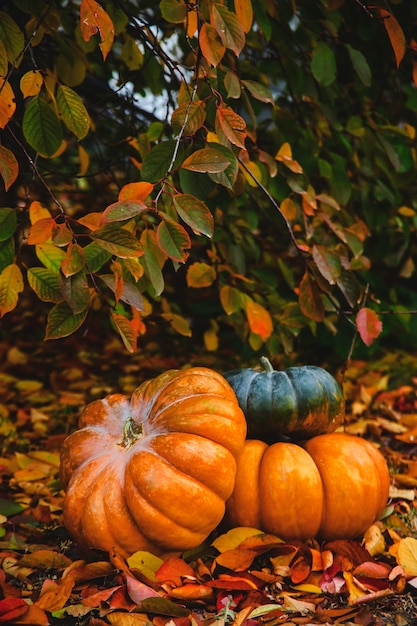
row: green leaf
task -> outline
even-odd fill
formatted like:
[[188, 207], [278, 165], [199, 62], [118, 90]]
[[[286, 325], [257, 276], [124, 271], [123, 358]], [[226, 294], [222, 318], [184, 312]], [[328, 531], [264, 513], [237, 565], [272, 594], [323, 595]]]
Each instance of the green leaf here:
[[184, 127], [184, 133], [189, 136], [194, 135], [204, 124], [206, 117], [205, 101], [193, 101], [195, 102], [181, 104], [172, 112], [171, 123], [174, 133], [178, 135]]
[[321, 245], [313, 245], [312, 253], [313, 259], [321, 275], [332, 285], [336, 284], [337, 280], [340, 275], [342, 267], [340, 257], [334, 253], [325, 246]]
[[[238, 161], [236, 157], [232, 151], [227, 147], [220, 144], [214, 144], [217, 150], [219, 150], [230, 160], [230, 164], [223, 172], [217, 173], [210, 173], [208, 174], [211, 180], [216, 183], [221, 185], [233, 191], [239, 169]], [[209, 143], [208, 146], [213, 145]]]
[[263, 102], [268, 103], [274, 104], [274, 99], [270, 90], [270, 89], [259, 83], [255, 81], [247, 80], [241, 80], [242, 84], [246, 87], [252, 96], [256, 99]]
[[84, 248], [84, 252], [87, 266], [90, 271], [94, 273], [100, 270], [103, 266], [111, 257], [111, 253], [99, 246], [96, 242], [93, 241]]
[[8, 61], [16, 67], [18, 66], [22, 58], [22, 54], [25, 44], [24, 34], [15, 21], [11, 18], [9, 14], [4, 12], [0, 12], [0, 38], [6, 50]]
[[67, 337], [73, 333], [82, 325], [86, 318], [88, 309], [76, 314], [71, 309], [66, 302], [62, 302], [55, 305], [49, 312], [46, 327], [45, 340], [49, 340]]
[[14, 238], [12, 237], [0, 243], [0, 272], [7, 266], [13, 263], [15, 255], [15, 249]]
[[8, 499], [0, 498], [0, 514], [9, 517], [13, 516], [20, 513], [25, 510], [25, 507], [18, 503]]
[[210, 147], [200, 149], [194, 152], [188, 157], [184, 161], [181, 166], [182, 168], [193, 171], [203, 173], [209, 172], [214, 173], [223, 172], [230, 164], [230, 160], [221, 152], [223, 151]]
[[64, 299], [60, 289], [58, 274], [55, 272], [45, 268], [38, 267], [28, 268], [27, 275], [28, 281], [30, 286], [36, 294], [39, 299], [46, 302], [53, 302], [55, 303], [62, 302]]
[[63, 137], [63, 133], [61, 124], [54, 111], [47, 103], [44, 99], [39, 96], [35, 96], [26, 109], [23, 118], [22, 129], [26, 140], [31, 147], [45, 157], [50, 157], [57, 151], [61, 144]]
[[87, 111], [79, 95], [74, 90], [69, 87], [64, 85], [59, 85], [57, 92], [57, 103], [59, 112], [67, 128], [80, 140], [86, 136], [90, 127], [90, 119]]
[[142, 67], [144, 59], [144, 56], [137, 43], [132, 37], [125, 32], [124, 36], [125, 38], [122, 48], [121, 54], [121, 58], [124, 62], [129, 70], [136, 71]]
[[353, 48], [349, 45], [346, 45], [352, 64], [357, 75], [362, 83], [367, 87], [371, 86], [372, 80], [372, 76], [370, 68], [366, 59], [363, 54], [359, 51]]
[[4, 241], [10, 238], [14, 233], [16, 229], [17, 223], [17, 219], [16, 210], [6, 207], [2, 207], [4, 208], [0, 208], [0, 242]]
[[[133, 307], [138, 311], [144, 311], [144, 303], [142, 295], [140, 291], [137, 286], [129, 282], [124, 281], [124, 285], [122, 293], [120, 296], [120, 300]], [[114, 274], [103, 274], [98, 277], [104, 281], [107, 286], [115, 293], [115, 278]]]
[[161, 249], [166, 253], [168, 257], [175, 261], [181, 262], [185, 262], [188, 257], [191, 244], [190, 238], [186, 230], [178, 223], [172, 220], [164, 219], [166, 220], [161, 221], [157, 229], [157, 242]]
[[87, 274], [84, 270], [78, 273], [67, 277], [66, 278], [62, 272], [59, 273], [59, 283], [61, 292], [66, 302], [74, 314], [82, 313], [86, 309], [87, 309], [90, 303], [90, 292], [88, 284]]
[[156, 296], [158, 296], [163, 292], [164, 288], [164, 280], [160, 265], [157, 257], [154, 251], [149, 247], [145, 247], [144, 250], [145, 250], [143, 258], [141, 260], [144, 270], [146, 276], [150, 282], [154, 291]]
[[334, 54], [330, 47], [325, 42], [319, 42], [314, 52], [311, 63], [311, 69], [314, 77], [322, 86], [328, 86], [333, 83], [336, 77], [336, 63]]
[[65, 252], [61, 249], [51, 243], [45, 243], [43, 244], [39, 244], [35, 246], [36, 255], [46, 268], [51, 270], [57, 274], [59, 273], [62, 262], [65, 257]]
[[184, 607], [166, 598], [154, 596], [146, 598], [141, 601], [141, 609], [148, 613], [155, 613], [159, 615], [163, 615], [179, 617], [187, 617], [190, 613], [190, 609]]
[[104, 224], [114, 222], [126, 221], [138, 215], [149, 208], [144, 202], [124, 201], [121, 201], [112, 204], [107, 207], [102, 214], [101, 223]]
[[187, 13], [187, 8], [184, 0], [161, 0], [160, 5], [160, 9], [162, 17], [168, 22], [176, 24], [180, 24], [186, 19]]
[[234, 287], [227, 285], [221, 287], [219, 294], [221, 303], [223, 308], [227, 315], [231, 315], [240, 309], [244, 307], [244, 303], [243, 299], [242, 294], [239, 290]]
[[91, 237], [99, 246], [117, 256], [122, 258], [133, 257], [137, 257], [144, 253], [142, 246], [135, 236], [129, 232], [121, 228], [116, 228], [111, 225], [106, 225], [91, 233]]
[[[173, 157], [176, 144], [175, 140], [168, 140], [154, 146], [150, 152], [146, 154], [143, 160], [141, 172], [143, 180], [154, 183], [164, 178], [167, 174]], [[174, 162], [174, 168], [179, 166], [183, 159], [183, 149], [181, 146]]]
[[173, 202], [176, 210], [179, 216], [193, 231], [197, 235], [203, 234], [210, 238], [213, 236], [214, 228], [214, 222], [212, 214], [204, 202], [189, 194], [178, 194], [173, 197]]
[[212, 7], [211, 20], [211, 24], [215, 29], [220, 37], [224, 46], [234, 52], [236, 56], [239, 56], [245, 44], [245, 34], [243, 29], [236, 14], [230, 11], [224, 6], [220, 4], [213, 4]]

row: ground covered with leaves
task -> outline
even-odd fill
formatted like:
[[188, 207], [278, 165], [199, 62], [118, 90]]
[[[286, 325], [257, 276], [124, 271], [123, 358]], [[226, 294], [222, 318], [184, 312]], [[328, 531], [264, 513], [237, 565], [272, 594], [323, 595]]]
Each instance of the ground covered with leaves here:
[[[227, 356], [186, 354], [170, 340], [170, 353], [161, 353], [160, 340], [149, 341], [145, 351], [128, 356], [117, 339], [79, 336], [58, 342], [41, 342], [35, 318], [29, 314], [5, 323], [0, 335], [0, 436], [2, 445], [0, 463], [0, 624], [131, 626], [142, 624], [182, 626], [277, 624], [346, 624], [403, 626], [417, 623], [417, 376], [413, 376], [415, 355], [390, 354], [372, 362], [352, 361], [347, 369], [344, 389], [347, 402], [346, 431], [371, 439], [386, 457], [392, 477], [390, 500], [383, 517], [356, 541], [339, 540], [322, 545], [314, 541], [285, 543], [280, 538], [239, 528], [224, 534], [221, 528], [199, 548], [186, 554], [172, 554], [163, 559], [142, 551], [125, 560], [120, 555], [81, 550], [68, 535], [61, 522], [63, 496], [58, 477], [60, 445], [67, 434], [76, 428], [78, 413], [88, 402], [114, 392], [131, 393], [139, 383], [165, 370], [190, 365], [203, 365], [221, 370], [226, 367]], [[236, 367], [236, 354], [231, 361], [230, 366]]]

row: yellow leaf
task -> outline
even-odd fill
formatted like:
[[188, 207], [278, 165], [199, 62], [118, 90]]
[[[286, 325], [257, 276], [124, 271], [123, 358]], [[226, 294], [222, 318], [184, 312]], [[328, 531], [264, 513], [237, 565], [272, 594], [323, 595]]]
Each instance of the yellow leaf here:
[[147, 551], [137, 551], [128, 558], [127, 561], [128, 564], [131, 569], [137, 569], [148, 578], [152, 580], [156, 580], [156, 573], [163, 563], [164, 561], [160, 558]]
[[40, 91], [43, 83], [43, 78], [41, 72], [38, 70], [30, 70], [23, 75], [20, 81], [20, 88], [22, 92], [24, 98], [37, 95]]
[[292, 149], [289, 143], [285, 142], [278, 151], [275, 157], [275, 159], [281, 162], [293, 172], [301, 174], [303, 170], [300, 164], [292, 158]]
[[262, 175], [261, 169], [257, 163], [253, 161], [249, 161], [245, 164], [246, 168], [243, 168], [240, 164], [240, 168], [246, 180], [251, 187], [257, 187], [257, 181], [261, 181]]
[[377, 524], [372, 524], [364, 534], [364, 546], [371, 556], [374, 556], [378, 554], [381, 554], [385, 551], [386, 545], [385, 539], [381, 529]]
[[38, 221], [44, 219], [51, 218], [52, 216], [48, 208], [44, 206], [41, 202], [37, 201], [33, 201], [29, 208], [29, 218], [32, 225]]
[[0, 317], [2, 317], [16, 307], [18, 299], [18, 295], [23, 289], [23, 277], [20, 268], [14, 263], [4, 268], [0, 275]]
[[398, 547], [397, 556], [397, 561], [399, 565], [403, 568], [405, 572], [411, 576], [417, 576], [417, 539], [411, 537], [407, 537], [400, 540]]
[[261, 304], [249, 300], [246, 303], [246, 312], [250, 328], [253, 334], [258, 335], [264, 342], [268, 339], [272, 333], [273, 329], [273, 325], [271, 316], [267, 310]]
[[4, 128], [12, 117], [15, 111], [16, 107], [15, 98], [13, 90], [9, 83], [4, 81], [5, 80], [0, 80], [0, 128]]
[[211, 544], [221, 553], [230, 550], [236, 549], [242, 542], [248, 538], [253, 536], [262, 534], [261, 530], [249, 527], [238, 527], [232, 529], [216, 538]]
[[88, 170], [90, 162], [90, 158], [88, 153], [79, 143], [78, 148], [78, 154], [80, 165], [79, 176], [84, 176]]
[[218, 324], [212, 319], [210, 323], [210, 328], [204, 332], [204, 343], [207, 350], [214, 352], [218, 349], [219, 342], [218, 335]]
[[187, 270], [186, 279], [188, 287], [198, 288], [202, 288], [210, 286], [216, 278], [216, 272], [214, 268], [206, 263], [200, 262], [196, 262], [189, 266]]
[[297, 206], [294, 201], [290, 198], [285, 198], [281, 203], [280, 207], [281, 211], [285, 217], [289, 220], [293, 220], [297, 217], [298, 211]]

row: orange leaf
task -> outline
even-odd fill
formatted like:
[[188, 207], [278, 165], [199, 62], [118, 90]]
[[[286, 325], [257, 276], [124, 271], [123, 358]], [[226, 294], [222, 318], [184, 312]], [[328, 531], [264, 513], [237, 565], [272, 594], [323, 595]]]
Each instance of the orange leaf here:
[[204, 23], [200, 29], [199, 42], [202, 54], [208, 63], [216, 67], [222, 59], [226, 51], [226, 48], [223, 44], [216, 30], [210, 24]]
[[366, 307], [361, 308], [356, 317], [357, 328], [362, 341], [369, 347], [379, 335], [382, 330], [382, 323], [376, 312]]
[[175, 557], [171, 557], [164, 562], [156, 572], [156, 580], [162, 583], [168, 583], [177, 586], [182, 586], [182, 577], [191, 577], [195, 578], [195, 572], [183, 559]]
[[226, 105], [222, 105], [217, 108], [215, 125], [216, 123], [216, 131], [219, 135], [219, 130], [223, 132], [226, 138], [233, 144], [244, 149], [245, 147], [244, 141], [246, 137], [246, 124], [245, 120]]
[[254, 551], [241, 549], [233, 549], [222, 553], [216, 557], [216, 564], [236, 572], [240, 572], [244, 571], [249, 568], [257, 554]]
[[388, 11], [384, 9], [376, 7], [375, 9], [379, 14], [383, 20], [383, 23], [386, 29], [395, 56], [397, 67], [398, 68], [403, 58], [406, 51], [406, 39], [403, 30], [394, 16]]
[[199, 584], [188, 583], [186, 584], [175, 588], [170, 591], [168, 595], [173, 598], [184, 601], [203, 601], [207, 602], [212, 600], [213, 594], [213, 589], [207, 586]]
[[19, 169], [19, 165], [14, 153], [4, 146], [0, 145], [0, 173], [4, 181], [6, 192], [15, 181], [18, 175]]
[[272, 333], [273, 327], [272, 319], [270, 313], [259, 303], [251, 301], [247, 301], [246, 306], [246, 312], [251, 332], [260, 336], [263, 341], [266, 341]]
[[40, 597], [35, 603], [36, 606], [49, 612], [57, 611], [63, 608], [66, 604], [70, 596], [75, 583], [71, 573], [58, 583], [50, 580], [50, 579], [45, 580], [42, 589]]
[[87, 41], [98, 32], [100, 34], [101, 42], [100, 47], [104, 61], [112, 46], [114, 38], [114, 26], [110, 17], [100, 4], [94, 0], [81, 0], [80, 11], [80, 28], [83, 39]]
[[249, 32], [251, 28], [253, 19], [253, 11], [252, 4], [251, 0], [234, 0], [234, 6], [236, 14], [241, 25], [245, 33]]
[[122, 187], [119, 193], [118, 200], [121, 201], [133, 200], [138, 201], [138, 200], [142, 201], [146, 199], [153, 191], [154, 185], [150, 183], [145, 181], [140, 181], [142, 182], [128, 183]]
[[54, 229], [56, 226], [55, 220], [51, 217], [47, 218], [43, 218], [36, 221], [30, 228], [27, 240], [28, 245], [34, 245], [44, 243], [51, 239]]

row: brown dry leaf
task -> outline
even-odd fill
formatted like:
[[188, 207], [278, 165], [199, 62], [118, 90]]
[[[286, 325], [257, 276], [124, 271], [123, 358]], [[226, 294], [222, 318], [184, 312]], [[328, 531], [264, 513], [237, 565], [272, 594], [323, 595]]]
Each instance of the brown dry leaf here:
[[26, 554], [20, 559], [19, 564], [21, 566], [25, 566], [33, 568], [46, 569], [52, 568], [57, 569], [63, 569], [69, 566], [73, 562], [69, 558], [62, 554], [52, 550], [40, 549], [30, 554]]
[[152, 622], [146, 615], [135, 613], [116, 612], [112, 612], [106, 616], [108, 621], [114, 626], [152, 626]]

